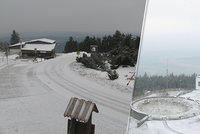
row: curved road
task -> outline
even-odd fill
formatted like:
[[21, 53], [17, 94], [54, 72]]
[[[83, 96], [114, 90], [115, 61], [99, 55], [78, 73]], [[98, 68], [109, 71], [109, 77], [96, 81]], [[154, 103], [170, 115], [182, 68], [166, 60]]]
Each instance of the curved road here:
[[116, 89], [109, 88], [109, 86], [99, 84], [93, 80], [91, 80], [79, 75], [77, 72], [73, 72], [71, 68], [71, 63], [75, 61], [75, 56], [70, 54], [59, 56], [57, 58], [38, 63], [32, 63], [28, 61], [16, 61], [10, 62], [8, 66], [0, 69], [0, 108], [4, 110], [0, 110], [0, 125], [0, 134], [7, 134], [13, 133], [26, 134], [26, 133], [33, 134], [53, 134], [57, 133], [62, 134], [66, 134], [67, 119], [62, 116], [71, 97], [77, 97], [90, 100], [96, 103], [99, 110], [99, 114], [93, 113], [93, 122], [96, 126], [95, 127], [96, 134], [125, 134], [129, 111], [130, 93], [123, 93]]

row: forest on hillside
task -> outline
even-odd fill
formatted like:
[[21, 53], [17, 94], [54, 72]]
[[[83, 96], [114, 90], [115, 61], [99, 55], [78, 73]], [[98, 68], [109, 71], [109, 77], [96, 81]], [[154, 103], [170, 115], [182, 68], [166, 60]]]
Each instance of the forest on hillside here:
[[69, 39], [66, 43], [64, 51], [66, 53], [80, 51], [90, 52], [90, 46], [93, 45], [97, 46], [98, 48], [98, 53], [104, 54], [102, 55], [97, 55], [99, 56], [97, 57], [102, 56], [104, 57], [100, 59], [105, 59], [105, 55], [107, 59], [115, 69], [121, 65], [126, 65], [135, 66], [137, 59], [138, 51], [139, 47], [140, 37], [131, 35], [132, 34], [124, 34], [117, 30], [113, 35], [106, 35], [101, 38], [95, 37], [86, 36], [84, 40], [80, 42], [77, 41], [72, 38], [74, 37], [69, 37]]
[[135, 79], [135, 84], [134, 93], [140, 95], [141, 95], [148, 91], [155, 91], [169, 89], [182, 89], [191, 90], [195, 89], [195, 82], [197, 74], [186, 75], [184, 74], [176, 75], [172, 73], [167, 76], [165, 75], [166, 76], [159, 75], [155, 75], [151, 76], [146, 73], [143, 75], [137, 76]]
[[113, 35], [103, 36], [102, 38], [96, 37], [92, 36], [94, 37], [86, 36], [85, 39], [83, 41], [79, 42], [73, 39], [73, 37], [69, 37], [68, 42], [67, 40], [66, 45], [64, 51], [66, 53], [71, 52], [75, 52], [79, 50], [80, 51], [90, 52], [90, 45], [97, 45], [98, 47], [98, 51], [101, 52], [108, 52], [112, 50], [121, 46], [133, 47], [134, 48], [139, 48], [139, 43], [140, 39], [138, 36], [134, 37], [130, 34], [126, 34], [122, 33], [121, 32], [117, 30]]

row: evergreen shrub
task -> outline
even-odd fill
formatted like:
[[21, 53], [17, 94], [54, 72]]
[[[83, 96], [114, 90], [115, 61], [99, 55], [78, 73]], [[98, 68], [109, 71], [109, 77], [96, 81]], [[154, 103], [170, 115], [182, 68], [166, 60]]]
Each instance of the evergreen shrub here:
[[114, 80], [118, 78], [119, 76], [117, 72], [115, 71], [117, 70], [108, 70], [107, 72], [108, 74], [108, 78], [109, 76], [110, 80]]

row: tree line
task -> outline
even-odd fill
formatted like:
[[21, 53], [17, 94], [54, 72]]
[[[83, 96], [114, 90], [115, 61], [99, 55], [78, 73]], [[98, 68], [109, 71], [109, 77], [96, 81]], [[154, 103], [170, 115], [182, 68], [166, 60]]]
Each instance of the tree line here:
[[148, 91], [152, 91], [170, 89], [186, 89], [188, 90], [195, 89], [195, 82], [197, 74], [187, 75], [183, 74], [179, 75], [174, 75], [172, 72], [171, 74], [167, 76], [155, 75], [151, 76], [146, 73], [145, 74], [141, 76], [141, 75], [136, 77], [135, 79], [135, 83], [134, 92], [136, 94], [141, 95]]
[[112, 35], [105, 36], [101, 38], [97, 37], [94, 37], [86, 36], [84, 40], [80, 42], [77, 42], [77, 41], [72, 38], [74, 37], [69, 37], [68, 41], [66, 43], [64, 50], [65, 53], [80, 51], [90, 52], [90, 47], [91, 45], [95, 45], [98, 46], [98, 51], [101, 52], [108, 52], [112, 50], [121, 46], [125, 46], [130, 47], [137, 49], [139, 48], [139, 43], [140, 39], [138, 36], [134, 37], [130, 34], [126, 34], [122, 33], [118, 30]]
[[80, 42], [78, 42], [71, 37], [70, 36], [68, 40], [66, 43], [64, 50], [65, 53], [80, 51], [90, 52], [90, 47], [91, 45], [95, 45], [98, 46], [98, 52], [101, 53], [107, 53], [112, 65], [116, 66], [116, 68], [120, 65], [128, 65], [133, 66], [136, 64], [138, 52], [139, 47], [140, 37], [136, 36], [134, 36], [131, 34], [126, 34], [119, 32], [121, 31], [116, 30], [116, 32], [112, 35], [104, 36], [101, 38], [96, 37], [92, 37], [86, 36], [84, 40]]
[[7, 50], [9, 45], [12, 45], [20, 42], [20, 38], [19, 33], [18, 33], [14, 30], [13, 29], [10, 39], [10, 44], [7, 42], [0, 42], [0, 51], [4, 51]]

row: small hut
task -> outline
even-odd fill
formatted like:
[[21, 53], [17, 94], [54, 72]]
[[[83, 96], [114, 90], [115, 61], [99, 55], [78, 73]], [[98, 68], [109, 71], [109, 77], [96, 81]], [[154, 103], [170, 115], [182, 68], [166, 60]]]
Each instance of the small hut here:
[[92, 112], [94, 111], [98, 113], [99, 112], [95, 103], [93, 103], [90, 101], [86, 101], [82, 99], [75, 98], [71, 98], [71, 99], [68, 105], [64, 114], [64, 117], [70, 117], [70, 119], [68, 119], [68, 125], [67, 134], [94, 134], [95, 129], [95, 125], [92, 124]]

